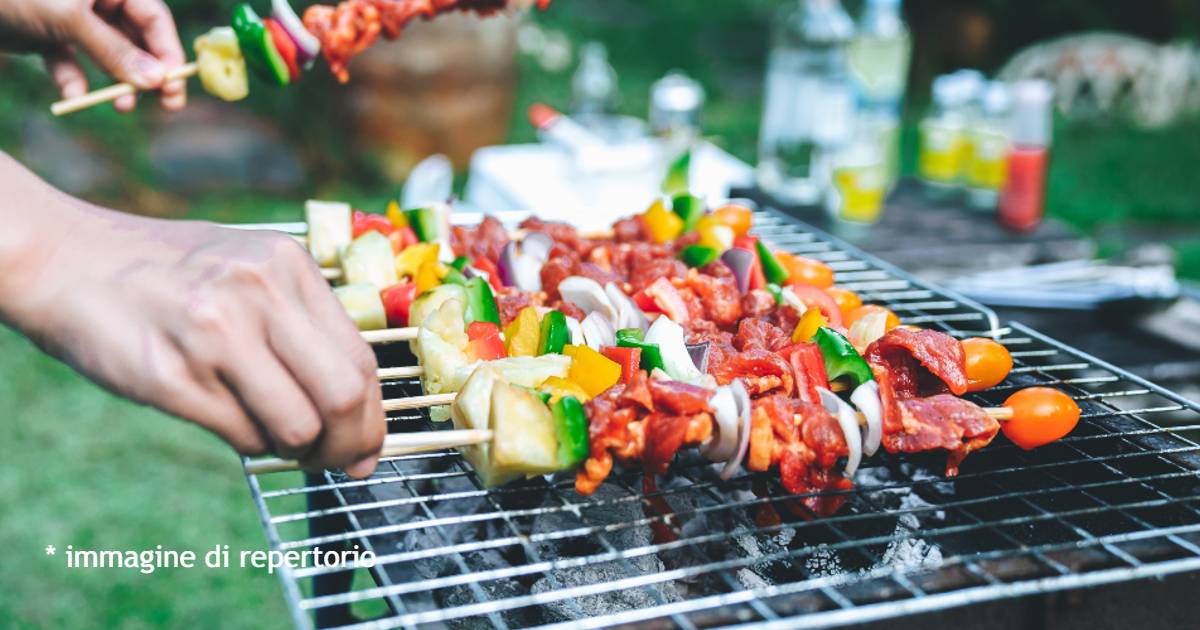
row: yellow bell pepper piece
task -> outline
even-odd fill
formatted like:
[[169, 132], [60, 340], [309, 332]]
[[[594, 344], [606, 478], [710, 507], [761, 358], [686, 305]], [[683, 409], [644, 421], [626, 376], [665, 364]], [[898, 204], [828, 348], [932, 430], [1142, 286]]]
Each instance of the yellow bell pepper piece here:
[[402, 277], [415, 278], [421, 267], [428, 263], [432, 264], [437, 262], [439, 251], [439, 243], [417, 243], [403, 249], [395, 258], [395, 263], [397, 274]]
[[400, 207], [397, 201], [393, 200], [388, 202], [386, 209], [386, 215], [393, 225], [398, 228], [407, 227], [409, 224], [407, 217]]
[[661, 200], [656, 200], [643, 216], [644, 225], [654, 241], [658, 243], [665, 243], [678, 237], [682, 231], [684, 226], [683, 219], [667, 208]]
[[565, 396], [572, 396], [578, 399], [583, 404], [592, 398], [576, 383], [560, 377], [552, 376], [547, 379], [540, 387], [541, 391], [551, 394], [550, 402], [553, 403]]
[[529, 306], [522, 309], [504, 330], [507, 351], [509, 357], [524, 356], [537, 356], [537, 347], [540, 319], [536, 307]]
[[416, 290], [418, 296], [433, 288], [441, 284], [441, 282], [437, 275], [437, 262], [428, 262], [421, 265], [415, 276]]
[[609, 359], [600, 353], [586, 346], [577, 346], [567, 345], [562, 352], [573, 359], [568, 374], [568, 379], [578, 385], [592, 398], [596, 397], [617, 383], [621, 375], [621, 368], [619, 364]]
[[697, 222], [697, 231], [699, 235], [699, 245], [711, 247], [722, 253], [732, 247], [735, 239], [735, 234], [732, 228], [722, 223], [714, 215], [706, 215]]
[[809, 342], [820, 327], [827, 325], [827, 320], [819, 308], [808, 308], [798, 322], [793, 332], [792, 337], [792, 342]]

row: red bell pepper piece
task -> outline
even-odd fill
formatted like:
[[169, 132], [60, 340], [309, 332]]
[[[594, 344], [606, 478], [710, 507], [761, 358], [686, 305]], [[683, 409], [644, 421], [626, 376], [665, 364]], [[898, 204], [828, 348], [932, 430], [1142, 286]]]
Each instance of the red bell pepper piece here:
[[466, 356], [473, 361], [480, 360], [487, 361], [505, 358], [507, 353], [498, 325], [492, 322], [482, 321], [475, 321], [468, 326], [467, 333], [470, 340], [465, 351]]
[[489, 283], [495, 292], [499, 292], [504, 286], [501, 280], [497, 265], [488, 258], [481, 256], [477, 256], [472, 261], [472, 266], [481, 271], [487, 274]]
[[405, 226], [403, 227], [395, 228], [391, 234], [387, 235], [392, 247], [393, 253], [398, 254], [410, 245], [417, 244], [419, 241], [411, 227]]
[[641, 311], [645, 313], [658, 313], [662, 312], [652, 296], [648, 292], [649, 286], [639, 291], [634, 293], [631, 298]]
[[797, 343], [781, 349], [778, 354], [790, 363], [792, 368], [795, 380], [798, 397], [811, 404], [821, 404], [816, 388], [829, 388], [828, 378], [824, 365], [824, 360], [817, 345], [813, 343]]
[[499, 326], [493, 322], [487, 321], [474, 321], [469, 324], [467, 328], [468, 339], [471, 341], [477, 340], [493, 334], [500, 334]]
[[791, 291], [809, 308], [818, 308], [827, 320], [830, 327], [840, 330], [844, 325], [844, 320], [841, 310], [836, 301], [830, 294], [823, 290], [814, 286], [801, 284], [792, 284], [785, 289]]
[[352, 214], [352, 237], [356, 238], [368, 231], [374, 230], [379, 232], [385, 236], [389, 236], [395, 231], [395, 227], [386, 216], [355, 210]]
[[620, 383], [627, 383], [640, 369], [641, 348], [607, 346], [602, 348], [602, 353], [609, 359], [617, 363], [621, 366], [621, 372]]
[[748, 235], [744, 235], [734, 239], [734, 247], [747, 250], [755, 254], [750, 271], [748, 290], [764, 289], [767, 284], [761, 261], [757, 254], [757, 244], [759, 240], [758, 236]]
[[689, 321], [690, 315], [686, 304], [676, 288], [667, 278], [660, 277], [643, 291], [651, 298], [659, 311], [665, 314], [675, 322], [681, 324]]
[[381, 299], [384, 305], [385, 312], [389, 327], [404, 327], [408, 325], [410, 307], [416, 296], [416, 285], [411, 282], [405, 282], [387, 287], [381, 291]]
[[264, 18], [263, 23], [270, 35], [273, 44], [288, 68], [290, 82], [297, 82], [300, 78], [300, 67], [298, 61], [298, 55], [295, 43], [282, 26], [272, 18]]

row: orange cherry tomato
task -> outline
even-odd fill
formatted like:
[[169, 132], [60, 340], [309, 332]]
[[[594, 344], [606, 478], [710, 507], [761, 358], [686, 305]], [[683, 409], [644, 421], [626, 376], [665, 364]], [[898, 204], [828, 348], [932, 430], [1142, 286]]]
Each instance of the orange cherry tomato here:
[[1053, 388], [1041, 387], [1033, 387], [1017, 391], [1005, 401], [1004, 406], [1013, 409], [1013, 418], [1002, 422], [1002, 430], [1007, 438], [1023, 449], [1030, 450], [1054, 441], [1070, 433], [1078, 423], [1081, 411], [1075, 401], [1065, 394]]
[[844, 317], [848, 319], [851, 313], [863, 304], [861, 297], [852, 291], [839, 287], [834, 286], [826, 289], [826, 291], [836, 302]]
[[753, 221], [752, 211], [742, 206], [730, 204], [716, 209], [712, 212], [712, 216], [719, 222], [731, 228], [734, 232], [736, 236], [743, 236], [747, 234], [751, 228]]
[[780, 251], [776, 251], [774, 255], [788, 273], [787, 284], [805, 284], [824, 289], [832, 287], [834, 272], [830, 267], [821, 261]]
[[962, 341], [965, 358], [966, 375], [969, 381], [968, 390], [974, 392], [985, 390], [995, 386], [1005, 379], [1013, 366], [1013, 361], [1010, 353], [1003, 345], [991, 339], [983, 338], [969, 338]]
[[882, 306], [871, 304], [867, 304], [859, 307], [853, 310], [846, 319], [845, 325], [849, 328], [856, 321], [862, 317], [872, 312], [884, 312], [887, 316], [885, 322], [885, 332], [890, 331], [897, 327], [901, 324], [899, 317], [892, 311]]

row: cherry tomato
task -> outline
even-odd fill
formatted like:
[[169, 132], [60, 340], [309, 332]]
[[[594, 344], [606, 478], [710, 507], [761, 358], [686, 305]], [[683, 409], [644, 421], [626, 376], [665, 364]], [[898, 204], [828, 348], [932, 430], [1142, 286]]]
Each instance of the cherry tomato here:
[[994, 387], [1006, 378], [1013, 366], [1013, 361], [1010, 353], [1003, 345], [991, 339], [983, 338], [969, 338], [961, 341], [965, 356], [965, 364], [966, 374], [969, 382], [968, 391], [976, 392]]
[[879, 311], [887, 314], [885, 326], [885, 332], [890, 331], [899, 326], [901, 322], [895, 313], [884, 307], [872, 304], [868, 304], [859, 307], [853, 310], [846, 319], [845, 325], [848, 327], [853, 325], [855, 321], [872, 312]]
[[419, 242], [413, 230], [407, 226], [403, 226], [395, 229], [388, 237], [394, 254], [398, 254], [406, 248]]
[[392, 223], [385, 216], [371, 213], [367, 213], [356, 210], [352, 214], [352, 237], [357, 238], [366, 232], [374, 230], [385, 236], [390, 235], [395, 229]]
[[818, 308], [828, 321], [828, 325], [834, 328], [842, 328], [845, 324], [840, 309], [836, 301], [825, 290], [812, 286], [801, 284], [791, 285], [787, 288], [809, 308]]
[[753, 219], [752, 213], [750, 209], [740, 206], [731, 204], [718, 208], [712, 212], [712, 216], [721, 223], [731, 228], [736, 236], [743, 236], [748, 233], [752, 225]]
[[834, 286], [824, 289], [837, 303], [844, 317], [848, 318], [852, 312], [863, 304], [861, 297], [852, 291], [839, 287]]
[[1070, 433], [1078, 423], [1081, 411], [1075, 401], [1065, 394], [1055, 389], [1044, 387], [1033, 387], [1017, 391], [1005, 401], [1004, 406], [1013, 409], [1013, 417], [1002, 423], [1002, 429], [1007, 438], [1023, 449], [1030, 450], [1054, 441]]
[[834, 273], [830, 267], [821, 261], [776, 250], [775, 256], [789, 274], [787, 284], [804, 284], [826, 289], [832, 286]]
[[381, 296], [389, 326], [394, 327], [404, 327], [408, 325], [410, 307], [416, 296], [416, 286], [411, 282], [405, 282], [388, 287], [381, 292]]

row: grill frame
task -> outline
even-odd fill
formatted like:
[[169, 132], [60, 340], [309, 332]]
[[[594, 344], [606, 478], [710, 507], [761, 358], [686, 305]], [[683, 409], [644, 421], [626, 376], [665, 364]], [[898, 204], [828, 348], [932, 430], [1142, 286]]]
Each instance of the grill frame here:
[[[1200, 570], [1200, 509], [1192, 505], [1200, 496], [1175, 497], [1158, 488], [1162, 506], [1187, 506], [1188, 522], [1168, 528], [1141, 519], [1138, 529], [1098, 536], [1072, 519], [1114, 509], [1125, 518], [1140, 505], [1109, 504], [1102, 493], [1126, 484], [1157, 488], [1151, 482], [1200, 479], [1200, 444], [1177, 434], [1181, 429], [1200, 430], [1199, 404], [1016, 323], [1004, 329], [990, 309], [924, 282], [801, 221], [770, 209], [756, 212], [756, 232], [780, 248], [826, 260], [837, 271], [840, 283], [896, 310], [904, 321], [942, 328], [955, 335], [991, 335], [1010, 345], [1018, 365], [1008, 382], [976, 399], [994, 404], [1002, 389], [1049, 382], [1082, 397], [1085, 413], [1079, 429], [1056, 448], [1083, 454], [1112, 438], [1122, 443], [1120, 451], [1094, 459], [1110, 478], [1076, 484], [1057, 474], [1063, 485], [1041, 492], [1004, 492], [938, 504], [926, 500], [933, 488], [996, 482], [995, 474], [1017, 478], [1029, 472], [1085, 464], [1085, 459], [979, 472], [973, 464], [995, 453], [1027, 459], [1002, 440], [969, 457], [959, 478], [951, 483], [932, 476], [911, 480], [929, 469], [907, 457], [877, 457], [865, 469], [910, 476], [909, 481], [859, 485], [839, 515], [811, 522], [785, 521], [776, 528], [758, 528], [751, 511], [784, 505], [788, 498], [776, 481], [766, 497], [729, 499], [734, 491], [771, 476], [742, 474], [723, 484], [696, 458], [687, 458], [671, 471], [678, 484], [663, 483], [657, 496], [692, 500], [695, 514], [726, 515], [748, 529], [682, 536], [680, 543], [653, 542], [628, 548], [611, 540], [649, 525], [686, 526], [687, 519], [667, 515], [640, 494], [635, 472], [616, 473], [607, 484], [623, 494], [598, 500], [579, 497], [562, 478], [543, 491], [497, 489], [426, 493], [422, 488], [472, 479], [468, 468], [452, 453], [391, 458], [367, 481], [351, 481], [328, 470], [319, 477], [324, 486], [266, 489], [259, 475], [247, 477], [271, 550], [303, 549], [313, 543], [354, 542], [392, 560], [372, 570], [376, 587], [306, 597], [302, 583], [330, 577], [339, 572], [284, 568], [278, 570], [294, 625], [314, 628], [310, 612], [371, 600], [387, 604], [388, 616], [356, 627], [383, 628], [452, 623], [460, 613], [479, 611], [469, 619], [498, 627], [518, 626], [513, 597], [494, 602], [478, 583], [541, 576], [553, 590], [514, 596], [518, 602], [539, 603], [541, 613], [563, 596], [560, 574], [571, 579], [571, 565], [615, 564], [634, 592], [649, 596], [650, 606], [603, 616], [588, 616], [577, 601], [612, 589], [612, 582], [574, 585], [568, 593], [581, 615], [559, 626], [596, 627], [661, 619], [682, 627], [753, 623], [779, 627], [820, 627], [894, 618], [989, 601]], [[713, 559], [708, 546], [735, 549], [741, 535], [765, 542], [787, 530], [838, 540], [824, 549], [879, 565], [876, 549], [933, 536], [934, 543], [962, 534], [986, 534], [1013, 547], [952, 557], [935, 571], [891, 564], [818, 576], [795, 560], [812, 558], [822, 546], [784, 547], [775, 555], [806, 578], [749, 589], [735, 568], [762, 573], [763, 556]], [[636, 563], [678, 550], [700, 559], [698, 578], [717, 592], [674, 602], [661, 586], [674, 587], [690, 567], [644, 573]], [[405, 582], [392, 575], [403, 566], [417, 566], [420, 547], [397, 557], [404, 533], [427, 529], [440, 541], [423, 551], [454, 552], [442, 576]], [[536, 532], [530, 515], [575, 515], [595, 549], [584, 556], [566, 554], [547, 565], [538, 549], [572, 539], [563, 531]], [[421, 592], [461, 587], [477, 602], [471, 605], [419, 611], [406, 610]], [[489, 570], [472, 569], [467, 562], [481, 553], [519, 547], [527, 562]], [[1047, 510], [1038, 497], [1079, 489], [1096, 505], [1078, 512]], [[1079, 539], [1028, 546], [1020, 527], [1046, 522], [1071, 533]], [[503, 522], [509, 537], [456, 541], [445, 537], [473, 531], [463, 516]], [[940, 511], [971, 516], [977, 523], [925, 530], [915, 514]], [[975, 515], [970, 509], [1015, 500], [1034, 513], [993, 520]], [[343, 518], [346, 532], [288, 537], [283, 528]], [[1124, 547], [1160, 540], [1188, 553], [1156, 561]], [[1143, 456], [1181, 469], [1144, 477], [1117, 475]], [[1063, 563], [1093, 561], [1086, 548], [1096, 548], [1128, 565], [1077, 571]], [[438, 508], [482, 497], [491, 507], [480, 514], [439, 517]], [[635, 504], [642, 508], [644, 519], [596, 525], [596, 515]], [[388, 419], [394, 429], [419, 430], [429, 425], [425, 412], [404, 412]], [[842, 530], [877, 521], [893, 524], [891, 534], [863, 539]], [[275, 502], [320, 496], [326, 507], [272, 511]], [[925, 503], [890, 511], [887, 494], [897, 488]], [[387, 522], [387, 512], [418, 505], [417, 525]], [[994, 561], [997, 569], [1029, 562], [1025, 572], [1009, 582], [985, 569]], [[499, 502], [540, 491], [540, 507], [515, 509]], [[921, 585], [940, 576], [958, 578], [961, 586], [936, 593]], [[393, 483], [406, 487], [407, 495], [371, 501], [372, 491]], [[1155, 421], [1171, 412], [1191, 418], [1184, 428], [1165, 428]], [[1093, 429], [1109, 430], [1108, 422], [1119, 428], [1130, 422], [1140, 428], [1094, 435]], [[855, 602], [860, 587], [874, 591], [877, 601]], [[420, 387], [412, 379], [393, 388], [415, 395]], [[448, 463], [452, 472], [424, 472], [431, 462]], [[528, 215], [510, 212], [497, 218], [512, 224]], [[462, 214], [454, 217], [465, 225], [479, 221], [480, 215]], [[1122, 406], [1143, 398], [1158, 399], [1159, 404]], [[917, 519], [917, 528], [901, 524], [909, 515]], [[964, 322], [979, 322], [979, 328], [961, 329]]]

